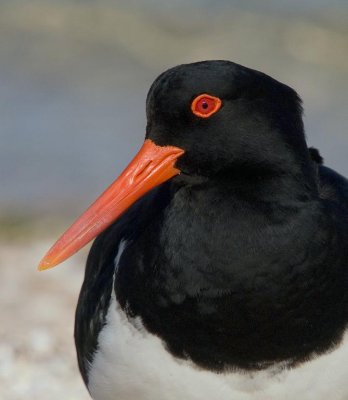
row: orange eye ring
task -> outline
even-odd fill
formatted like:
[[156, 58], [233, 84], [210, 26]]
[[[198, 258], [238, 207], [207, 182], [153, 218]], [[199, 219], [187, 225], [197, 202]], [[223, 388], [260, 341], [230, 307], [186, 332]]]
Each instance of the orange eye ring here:
[[220, 98], [206, 94], [201, 94], [194, 99], [191, 105], [191, 111], [197, 116], [201, 118], [207, 118], [214, 114], [221, 108], [222, 102]]

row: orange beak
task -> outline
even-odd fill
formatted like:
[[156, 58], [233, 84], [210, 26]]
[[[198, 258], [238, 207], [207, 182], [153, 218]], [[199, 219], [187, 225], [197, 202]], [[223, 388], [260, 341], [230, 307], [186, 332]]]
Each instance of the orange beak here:
[[176, 160], [185, 152], [182, 149], [171, 146], [164, 147], [155, 145], [151, 140], [147, 139], [138, 153], [132, 161], [119, 177], [106, 190], [73, 224], [57, 241], [47, 253], [38, 266], [39, 271], [54, 267], [74, 254], [108, 227], [125, 211], [137, 200], [150, 190], [180, 173], [180, 170], [174, 167]]

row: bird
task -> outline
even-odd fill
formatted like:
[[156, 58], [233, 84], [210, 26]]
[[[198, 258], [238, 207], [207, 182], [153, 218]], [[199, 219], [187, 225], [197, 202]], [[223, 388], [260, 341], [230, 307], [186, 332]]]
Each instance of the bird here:
[[38, 265], [41, 270], [53, 267], [69, 257], [95, 237], [88, 259], [75, 317], [75, 341], [80, 372], [92, 398], [96, 400], [215, 400], [348, 400], [348, 394], [348, 179], [326, 166], [318, 150], [307, 145], [304, 126], [302, 101], [295, 90], [262, 72], [226, 60], [209, 60], [175, 66], [159, 75], [150, 88], [146, 100], [147, 122], [145, 140], [139, 152], [120, 176], [60, 238]]

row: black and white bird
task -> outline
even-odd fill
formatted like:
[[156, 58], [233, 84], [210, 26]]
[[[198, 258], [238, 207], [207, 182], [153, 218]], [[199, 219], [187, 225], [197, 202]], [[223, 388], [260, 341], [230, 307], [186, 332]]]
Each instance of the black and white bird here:
[[151, 86], [146, 103], [147, 117], [146, 140], [141, 150], [121, 175], [57, 242], [40, 263], [40, 269], [50, 268], [67, 258], [98, 235], [90, 252], [76, 313], [75, 338], [80, 372], [94, 400], [348, 400], [348, 180], [324, 165], [318, 151], [306, 146], [300, 98], [293, 89], [262, 73], [228, 61], [205, 61], [175, 67], [161, 74]]

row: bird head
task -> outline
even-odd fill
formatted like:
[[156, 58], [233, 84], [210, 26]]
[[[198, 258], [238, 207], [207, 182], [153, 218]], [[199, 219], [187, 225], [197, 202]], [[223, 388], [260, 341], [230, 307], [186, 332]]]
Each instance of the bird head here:
[[183, 173], [210, 177], [220, 173], [227, 174], [229, 170], [235, 170], [240, 167], [276, 170], [290, 170], [301, 169], [301, 165], [308, 161], [308, 151], [304, 137], [301, 102], [296, 92], [291, 88], [260, 72], [226, 61], [207, 61], [177, 66], [165, 72], [156, 79], [149, 91], [146, 104], [148, 122], [147, 127], [146, 138], [161, 146], [171, 145], [186, 151], [176, 164]]
[[245, 170], [266, 171], [271, 174], [289, 173], [296, 175], [306, 174], [309, 169], [309, 156], [303, 130], [301, 102], [295, 91], [289, 87], [260, 72], [226, 61], [205, 61], [196, 63], [177, 66], [163, 73], [153, 83], [149, 91], [146, 103], [147, 119], [146, 138], [143, 146], [130, 164], [116, 180], [58, 240], [45, 256], [38, 267], [42, 270], [55, 266], [69, 257], [107, 228], [138, 199], [153, 188], [181, 173], [186, 176], [198, 176], [210, 179], [222, 175], [228, 177], [231, 171]]

